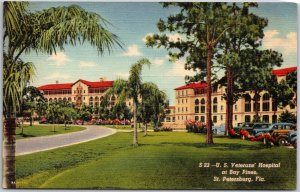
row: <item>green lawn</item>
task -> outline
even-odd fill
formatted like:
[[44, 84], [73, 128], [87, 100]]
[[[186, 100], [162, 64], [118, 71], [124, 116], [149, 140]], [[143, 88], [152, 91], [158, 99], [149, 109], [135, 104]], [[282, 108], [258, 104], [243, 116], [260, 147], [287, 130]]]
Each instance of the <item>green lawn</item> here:
[[35, 125], [31, 126], [27, 125], [23, 125], [23, 134], [21, 134], [22, 130], [21, 128], [17, 128], [16, 131], [16, 139], [21, 139], [35, 137], [52, 135], [63, 134], [72, 132], [81, 131], [85, 129], [84, 127], [74, 126], [68, 126], [66, 130], [64, 126], [65, 125], [58, 125], [60, 126], [55, 125], [55, 132], [52, 125]]
[[[220, 137], [214, 139], [215, 145], [208, 145], [204, 144], [205, 136], [191, 133], [175, 132], [150, 132], [149, 136], [145, 137], [140, 134], [138, 147], [132, 147], [131, 142], [132, 133], [117, 133], [111, 136], [85, 143], [48, 151], [22, 156], [18, 156], [16, 160], [17, 182], [17, 188], [63, 188], [108, 189], [295, 189], [296, 185], [296, 150], [283, 147], [277, 147], [267, 148], [259, 142], [244, 141], [239, 139], [231, 139]], [[221, 171], [228, 169], [211, 167], [209, 168], [198, 168], [200, 162], [213, 164], [217, 162], [224, 163], [274, 163], [281, 162], [281, 168], [257, 168], [259, 176], [264, 177], [266, 181], [249, 183], [241, 182], [213, 182], [213, 176], [218, 176], [222, 178]], [[243, 170], [239, 168], [230, 168], [234, 170]], [[254, 170], [249, 167], [248, 170]]]
[[[119, 130], [117, 129], [122, 130], [132, 130], [134, 129], [130, 126], [132, 125], [103, 125], [106, 127], [113, 128]], [[150, 126], [148, 126], [148, 130], [152, 129], [152, 130], [154, 129]], [[138, 130], [142, 130], [143, 129], [138, 127]]]

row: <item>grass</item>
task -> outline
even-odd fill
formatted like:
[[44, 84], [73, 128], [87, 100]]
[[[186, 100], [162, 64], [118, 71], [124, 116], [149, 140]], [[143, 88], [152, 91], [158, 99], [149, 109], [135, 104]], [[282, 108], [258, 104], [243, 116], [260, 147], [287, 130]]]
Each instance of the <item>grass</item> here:
[[[119, 130], [132, 130], [134, 129], [130, 126], [132, 125], [103, 125], [106, 127], [113, 128]], [[148, 130], [152, 129], [153, 131], [153, 127], [152, 126], [148, 126]], [[142, 130], [142, 128], [139, 128], [139, 125], [138, 128], [138, 130]]]
[[[140, 145], [137, 147], [132, 147], [131, 142], [132, 133], [123, 133], [119, 132], [109, 137], [92, 141], [85, 143], [48, 151], [22, 156], [18, 156], [16, 160], [17, 182], [17, 188], [67, 188], [90, 189], [271, 189], [296, 189], [296, 150], [282, 147], [277, 147], [267, 148], [259, 142], [244, 141], [239, 139], [231, 139], [220, 136], [214, 139], [215, 145], [208, 145], [204, 144], [205, 136], [191, 133], [175, 132], [150, 132], [148, 137], [140, 135], [139, 140]], [[256, 168], [258, 175], [265, 178], [266, 182], [254, 182], [250, 183], [240, 182], [213, 182], [213, 177], [216, 176], [222, 178], [221, 171], [229, 169], [212, 167], [208, 168], [198, 168], [200, 162], [213, 164], [217, 162], [224, 163], [274, 163], [281, 162], [281, 168]], [[229, 168], [235, 170], [243, 170], [239, 168]], [[254, 177], [249, 174], [244, 177]], [[254, 170], [249, 167], [248, 170]]]
[[23, 131], [23, 135], [22, 132], [21, 134], [22, 130], [21, 128], [17, 128], [16, 131], [16, 139], [22, 139], [36, 137], [42, 136], [55, 135], [69, 133], [79, 131], [81, 131], [85, 129], [84, 127], [74, 126], [68, 126], [66, 130], [64, 126], [65, 125], [58, 125], [60, 126], [55, 125], [55, 131], [53, 131], [53, 126], [51, 125], [35, 125], [31, 126], [27, 125], [23, 125], [24, 130]]

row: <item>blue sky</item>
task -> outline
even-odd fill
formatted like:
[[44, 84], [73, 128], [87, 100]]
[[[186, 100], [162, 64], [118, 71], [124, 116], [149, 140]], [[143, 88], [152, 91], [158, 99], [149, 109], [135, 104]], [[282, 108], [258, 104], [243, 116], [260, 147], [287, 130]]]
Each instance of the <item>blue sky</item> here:
[[[33, 52], [22, 56], [23, 61], [33, 61], [37, 70], [37, 75], [32, 84], [36, 86], [55, 82], [57, 79], [60, 83], [69, 82], [74, 82], [79, 79], [83, 79], [91, 81], [98, 81], [100, 77], [104, 76], [110, 80], [114, 80], [118, 78], [127, 78], [130, 66], [141, 58], [148, 58], [152, 63], [151, 68], [144, 68], [143, 77], [143, 81], [152, 81], [157, 84], [160, 88], [166, 92], [170, 100], [170, 104], [173, 105], [175, 96], [173, 89], [184, 84], [184, 75], [194, 73], [184, 70], [184, 61], [180, 60], [174, 63], [168, 62], [167, 51], [161, 47], [160, 49], [145, 47], [144, 38], [147, 34], [157, 33], [156, 23], [160, 18], [164, 19], [169, 15], [177, 11], [174, 9], [166, 9], [157, 3], [110, 3], [98, 2], [86, 3], [80, 2], [70, 3], [48, 2], [31, 2], [30, 9], [32, 11], [51, 7], [62, 6], [67, 6], [73, 4], [77, 4], [88, 11], [96, 12], [113, 24], [108, 29], [119, 36], [124, 45], [124, 51], [116, 46], [111, 54], [99, 55], [96, 48], [91, 46], [87, 43], [83, 45], [77, 45], [76, 47], [66, 46], [64, 51], [58, 51], [56, 56]], [[265, 29], [265, 37], [263, 41], [263, 48], [271, 48], [282, 53], [284, 60], [282, 67], [297, 66], [297, 5], [292, 3], [260, 3], [259, 8], [252, 11], [260, 16], [268, 18], [270, 24]], [[177, 39], [178, 33], [168, 34], [171, 38]]]

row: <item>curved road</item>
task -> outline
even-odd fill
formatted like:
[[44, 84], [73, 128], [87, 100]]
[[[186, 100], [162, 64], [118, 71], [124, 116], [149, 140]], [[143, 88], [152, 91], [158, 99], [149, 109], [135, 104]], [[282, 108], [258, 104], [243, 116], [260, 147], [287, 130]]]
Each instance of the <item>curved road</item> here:
[[107, 128], [96, 126], [83, 126], [87, 128], [86, 129], [82, 131], [51, 136], [45, 136], [27, 139], [23, 139], [19, 140], [16, 141], [16, 155], [23, 155], [48, 150], [57, 148], [71, 145], [89, 141], [108, 136], [113, 134], [116, 133], [116, 129]]

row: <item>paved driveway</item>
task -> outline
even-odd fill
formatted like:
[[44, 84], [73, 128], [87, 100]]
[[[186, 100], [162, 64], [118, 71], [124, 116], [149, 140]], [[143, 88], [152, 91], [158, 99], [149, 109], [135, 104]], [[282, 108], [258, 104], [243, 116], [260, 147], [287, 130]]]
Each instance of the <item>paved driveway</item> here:
[[94, 126], [90, 125], [92, 126], [85, 126], [86, 130], [82, 131], [52, 136], [45, 136], [27, 139], [25, 139], [17, 140], [16, 145], [16, 155], [23, 155], [37, 152], [42, 151], [53, 149], [70, 145], [76, 144], [93, 140], [111, 135], [117, 132], [116, 131], [115, 129], [106, 128], [98, 126]]

